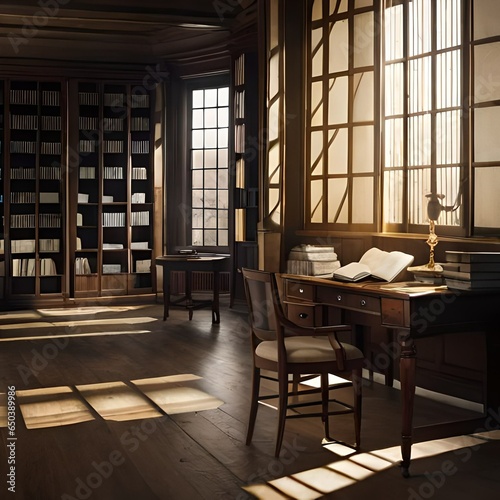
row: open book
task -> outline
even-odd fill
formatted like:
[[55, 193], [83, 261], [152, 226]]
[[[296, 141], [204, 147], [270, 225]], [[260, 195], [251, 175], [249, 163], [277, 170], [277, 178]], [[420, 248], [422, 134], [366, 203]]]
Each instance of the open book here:
[[374, 247], [365, 252], [359, 262], [354, 262], [341, 267], [335, 271], [333, 278], [342, 281], [358, 281], [369, 276], [389, 282], [393, 281], [404, 269], [411, 265], [414, 259], [412, 255], [397, 251], [387, 252]]

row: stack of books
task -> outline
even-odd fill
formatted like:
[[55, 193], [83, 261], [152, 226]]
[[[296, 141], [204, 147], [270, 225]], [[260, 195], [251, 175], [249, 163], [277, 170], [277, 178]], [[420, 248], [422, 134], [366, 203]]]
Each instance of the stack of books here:
[[453, 289], [465, 290], [488, 289], [500, 288], [500, 252], [477, 252], [455, 251], [446, 251], [446, 262], [442, 264], [445, 281], [448, 288]]
[[310, 245], [303, 245], [294, 246], [290, 252], [287, 264], [287, 273], [294, 274], [320, 277], [327, 278], [331, 278], [333, 274], [340, 266], [337, 256], [332, 246]]

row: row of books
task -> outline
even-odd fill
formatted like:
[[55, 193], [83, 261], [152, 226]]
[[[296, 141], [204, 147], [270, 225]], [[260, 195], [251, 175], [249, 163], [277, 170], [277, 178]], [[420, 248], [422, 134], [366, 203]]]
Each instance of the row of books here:
[[[34, 253], [36, 249], [35, 240], [31, 239], [29, 240], [11, 240], [11, 253]], [[39, 243], [38, 250], [41, 252], [59, 252], [60, 248], [60, 239], [39, 239]]]
[[[33, 257], [28, 259], [13, 259], [12, 263], [13, 267], [12, 273], [14, 277], [25, 276], [35, 276], [36, 268], [36, 261]], [[47, 258], [41, 258], [40, 261], [40, 275], [43, 276], [56, 275], [57, 273], [56, 265], [53, 259]]]
[[[15, 214], [11, 216], [11, 222], [10, 224], [11, 228], [35, 228], [35, 214]], [[61, 214], [47, 213], [39, 214], [39, 228], [61, 228]]]
[[[39, 126], [38, 115], [10, 115], [10, 128], [20, 130], [38, 130]], [[61, 116], [41, 116], [41, 130], [61, 131]]]
[[[10, 174], [11, 180], [35, 180], [36, 169], [29, 167], [19, 167], [10, 169]], [[40, 179], [45, 180], [61, 180], [61, 170], [59, 166], [40, 166], [39, 170], [40, 172]]]
[[[104, 93], [104, 105], [114, 107], [123, 107], [125, 103], [125, 95], [121, 93]], [[79, 92], [79, 101], [80, 105], [95, 106], [99, 105], [99, 94], [96, 92]], [[130, 96], [130, 108], [149, 108], [149, 94], [134, 94]], [[31, 101], [35, 100], [32, 104], [36, 104], [36, 94], [29, 95]], [[18, 99], [26, 99], [25, 95], [20, 95]], [[11, 92], [11, 103], [12, 101], [12, 90]], [[16, 91], [19, 92], [27, 92], [25, 91]], [[30, 92], [36, 92], [35, 90]]]
[[500, 288], [500, 252], [478, 252], [456, 251], [446, 251], [446, 262], [441, 264], [443, 268], [443, 277], [448, 288], [462, 290], [489, 289]]

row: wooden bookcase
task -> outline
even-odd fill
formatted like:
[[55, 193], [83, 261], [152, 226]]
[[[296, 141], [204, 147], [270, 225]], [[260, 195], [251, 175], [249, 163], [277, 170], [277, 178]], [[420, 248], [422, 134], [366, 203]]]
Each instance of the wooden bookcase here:
[[154, 204], [151, 114], [153, 96], [149, 93], [137, 93], [132, 85], [120, 83], [85, 82], [81, 81], [72, 86], [78, 103], [75, 114], [78, 121], [73, 128], [72, 141], [77, 153], [71, 173], [71, 185], [78, 187], [73, 193], [70, 209], [71, 219], [70, 226], [75, 233], [71, 241], [71, 257], [74, 297], [152, 293], [155, 286], [151, 265], [153, 259], [154, 237], [153, 230]]
[[[257, 54], [253, 52], [240, 52], [235, 55], [233, 62], [233, 69], [232, 90], [234, 110], [234, 203], [234, 266], [237, 270], [242, 267], [257, 268], [257, 261], [258, 182], [258, 80], [258, 67]], [[242, 299], [244, 295], [241, 274], [236, 271], [233, 275], [233, 298]]]
[[5, 295], [5, 220], [4, 222], [5, 212], [4, 208], [5, 206], [4, 198], [5, 194], [4, 184], [5, 174], [5, 163], [4, 159], [5, 149], [4, 105], [5, 94], [4, 81], [0, 79], [0, 299], [4, 299]]
[[7, 80], [3, 83], [3, 110], [5, 150], [3, 154], [2, 176], [3, 212], [5, 260], [5, 296], [13, 300], [21, 300], [35, 298], [61, 298], [65, 292], [65, 197], [64, 154], [66, 146], [65, 121], [65, 92], [61, 81]]

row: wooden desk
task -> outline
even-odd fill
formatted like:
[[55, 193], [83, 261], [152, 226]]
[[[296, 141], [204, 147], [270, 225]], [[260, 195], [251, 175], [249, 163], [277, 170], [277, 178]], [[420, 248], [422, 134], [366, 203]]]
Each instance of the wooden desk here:
[[[212, 323], [220, 323], [219, 300], [220, 271], [228, 270], [229, 255], [225, 254], [199, 254], [197, 255], [166, 255], [155, 258], [155, 264], [163, 266], [163, 277], [164, 321], [168, 318], [170, 304], [182, 304], [188, 309], [189, 315], [189, 320], [191, 320], [193, 315], [193, 310], [208, 306], [212, 306]], [[194, 300], [192, 296], [192, 290], [191, 286], [192, 278], [192, 271], [206, 271], [214, 273], [214, 277], [213, 296], [212, 300]], [[170, 301], [170, 271], [185, 271], [185, 295], [174, 301]]]
[[[382, 326], [392, 329], [396, 334], [400, 356], [400, 376], [402, 400], [402, 435], [401, 439], [402, 459], [401, 465], [403, 476], [408, 477], [411, 457], [411, 448], [414, 432], [421, 439], [456, 435], [499, 426], [498, 414], [500, 405], [500, 363], [498, 359], [500, 348], [499, 314], [497, 309], [500, 303], [500, 290], [468, 292], [427, 287], [414, 283], [380, 283], [366, 282], [354, 284], [302, 276], [282, 275], [285, 300], [299, 304], [294, 306], [290, 320], [319, 322], [320, 315], [311, 313], [317, 304], [368, 315], [378, 320]], [[416, 352], [414, 339], [460, 332], [482, 332], [486, 333], [487, 359], [487, 380], [485, 410], [481, 418], [465, 421], [446, 423], [413, 429], [413, 416], [415, 388]], [[300, 304], [306, 308], [301, 313]]]

